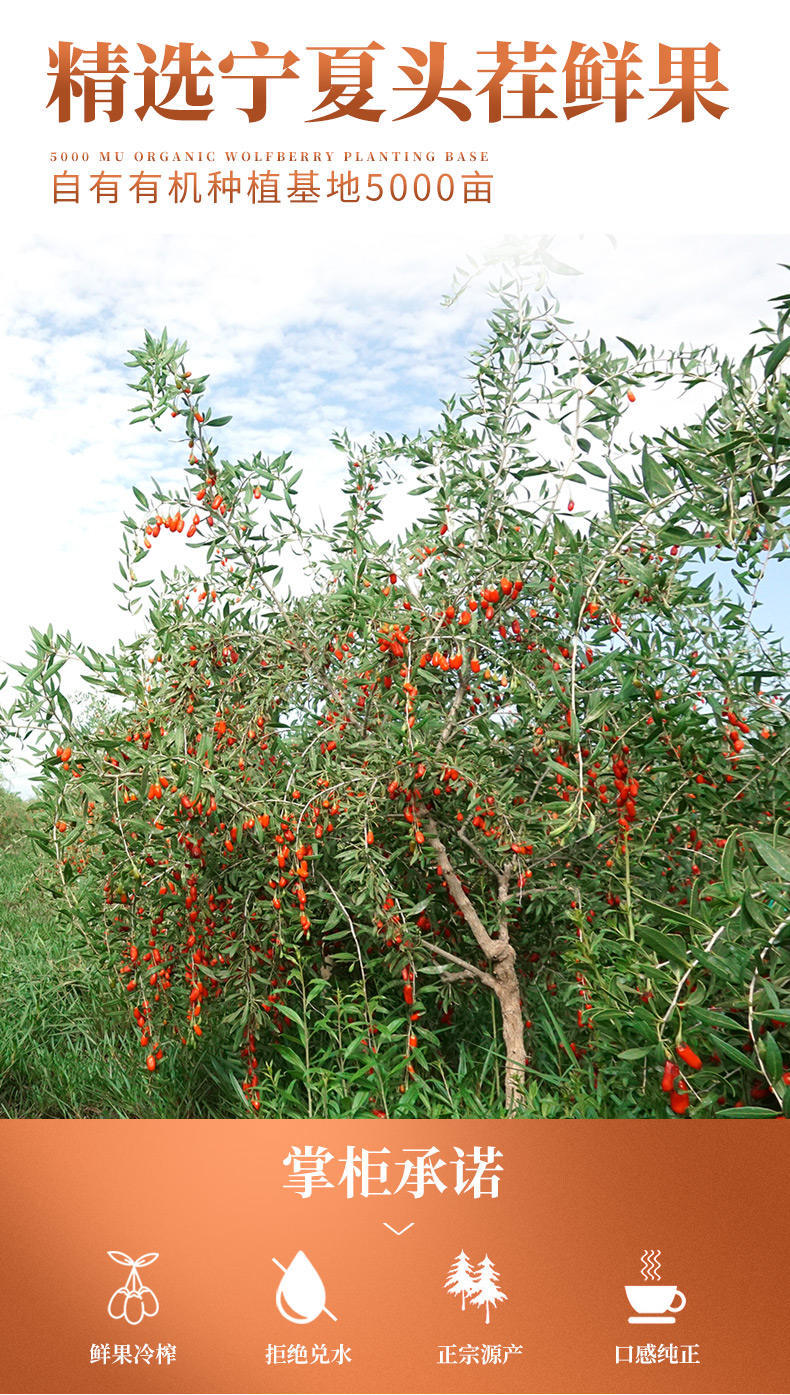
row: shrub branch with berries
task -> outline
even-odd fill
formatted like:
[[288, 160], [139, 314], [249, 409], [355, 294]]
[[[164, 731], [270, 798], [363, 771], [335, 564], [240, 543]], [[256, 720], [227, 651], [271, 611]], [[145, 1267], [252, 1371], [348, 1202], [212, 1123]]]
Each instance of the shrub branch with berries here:
[[[446, 404], [436, 429], [413, 438], [335, 442], [345, 458], [342, 512], [332, 527], [309, 527], [298, 507], [299, 472], [287, 456], [225, 460], [217, 440], [231, 418], [212, 414], [205, 379], [189, 375], [185, 345], [149, 335], [131, 360], [139, 375], [134, 421], [178, 425], [186, 458], [181, 489], [136, 495], [136, 513], [125, 520], [120, 590], [141, 624], [138, 638], [105, 655], [62, 636], [38, 633], [9, 725], [44, 741], [41, 785], [66, 914], [75, 918], [124, 997], [153, 1089], [170, 1053], [192, 1047], [236, 1073], [240, 1108], [271, 1114], [754, 1114], [774, 1116], [790, 1106], [790, 879], [787, 660], [778, 641], [760, 628], [759, 585], [768, 562], [787, 548], [790, 428], [785, 376], [790, 297], [778, 297], [776, 323], [762, 327], [741, 363], [707, 350], [661, 353], [620, 340], [615, 348], [578, 336], [549, 298], [536, 300], [514, 283], [503, 290], [463, 392]], [[640, 390], [691, 388], [686, 424], [643, 437], [630, 428]], [[76, 721], [60, 684], [65, 661], [76, 659], [102, 705], [100, 721]], [[145, 571], [171, 534], [182, 535], [192, 564]], [[408, 490], [417, 516], [395, 538], [388, 519]]]

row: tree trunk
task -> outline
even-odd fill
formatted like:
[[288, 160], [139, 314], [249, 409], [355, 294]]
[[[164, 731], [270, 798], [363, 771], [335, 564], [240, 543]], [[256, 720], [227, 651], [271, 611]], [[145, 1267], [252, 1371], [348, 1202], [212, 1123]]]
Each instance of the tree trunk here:
[[523, 1020], [520, 997], [520, 987], [515, 967], [515, 952], [509, 943], [497, 956], [493, 968], [497, 996], [500, 1006], [506, 1059], [505, 1074], [505, 1098], [507, 1113], [511, 1115], [516, 1114], [524, 1098], [524, 1082], [526, 1062]]
[[519, 982], [515, 967], [515, 951], [509, 941], [507, 918], [508, 891], [513, 864], [512, 860], [500, 873], [493, 869], [498, 885], [498, 936], [491, 936], [466, 892], [460, 879], [452, 864], [432, 814], [423, 803], [418, 808], [426, 828], [430, 842], [437, 854], [439, 868], [446, 881], [449, 893], [471, 931], [478, 946], [491, 966], [491, 973], [487, 973], [475, 966], [443, 950], [437, 952], [461, 966], [465, 972], [481, 981], [494, 991], [499, 1001], [502, 1020], [502, 1032], [506, 1058], [505, 1087], [506, 1110], [509, 1115], [516, 1114], [524, 1098], [524, 1078], [526, 1058]]

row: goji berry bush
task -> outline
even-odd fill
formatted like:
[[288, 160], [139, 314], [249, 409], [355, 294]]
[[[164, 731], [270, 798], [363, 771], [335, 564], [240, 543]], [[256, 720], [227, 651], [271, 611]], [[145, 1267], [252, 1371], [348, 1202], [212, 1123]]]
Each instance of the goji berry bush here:
[[[184, 344], [148, 334], [131, 362], [139, 376], [134, 420], [178, 429], [185, 461], [181, 488], [141, 493], [125, 523], [120, 590], [139, 619], [139, 637], [107, 654], [38, 632], [9, 725], [42, 734], [41, 792], [66, 915], [78, 923], [124, 999], [152, 1090], [175, 1053], [195, 1050], [230, 1073], [241, 1111], [295, 1115], [560, 1114], [623, 1116], [777, 1115], [790, 1109], [787, 660], [778, 640], [760, 627], [759, 582], [787, 545], [790, 427], [783, 363], [789, 348], [790, 297], [783, 296], [739, 363], [708, 349], [660, 352], [622, 340], [613, 347], [575, 332], [548, 297], [535, 300], [514, 284], [501, 294], [464, 386], [428, 433], [336, 444], [346, 463], [336, 522], [310, 527], [299, 507], [299, 472], [288, 456], [224, 459], [218, 442], [229, 421], [209, 406], [207, 378], [191, 376]], [[631, 428], [636, 398], [650, 390], [686, 404], [682, 424], [644, 435]], [[60, 684], [64, 663], [77, 661], [102, 715], [76, 721]], [[392, 537], [391, 508], [408, 497], [414, 518]], [[161, 556], [172, 535], [181, 535], [178, 565]]]

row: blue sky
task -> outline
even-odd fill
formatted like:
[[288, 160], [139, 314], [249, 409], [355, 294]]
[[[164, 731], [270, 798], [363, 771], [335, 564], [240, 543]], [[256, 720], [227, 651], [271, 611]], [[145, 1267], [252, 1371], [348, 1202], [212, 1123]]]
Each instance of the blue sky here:
[[[5, 452], [24, 466], [5, 475], [5, 507], [22, 525], [7, 537], [0, 559], [0, 586], [16, 603], [6, 612], [0, 657], [15, 662], [25, 650], [29, 626], [65, 628], [101, 649], [124, 630], [114, 602], [120, 522], [133, 482], [144, 488], [151, 474], [179, 474], [183, 455], [168, 437], [128, 425], [131, 372], [123, 366], [129, 348], [166, 323], [171, 333], [190, 342], [192, 370], [212, 373], [211, 404], [235, 417], [223, 436], [226, 454], [291, 451], [304, 472], [302, 489], [308, 508], [335, 512], [339, 458], [329, 443], [332, 432], [347, 427], [353, 438], [377, 430], [410, 432], [434, 422], [441, 398], [457, 390], [469, 350], [478, 342], [490, 304], [484, 276], [448, 310], [440, 302], [465, 251], [435, 238], [418, 247], [391, 239], [365, 248], [329, 242], [316, 248], [306, 235], [261, 244], [258, 236], [232, 244], [206, 234], [185, 246], [172, 236], [154, 237], [134, 249], [109, 242], [92, 245], [89, 260], [78, 235], [26, 241], [18, 250], [16, 279], [5, 291], [2, 343]], [[742, 352], [757, 321], [769, 314], [768, 298], [788, 285], [789, 238], [758, 236], [648, 238], [562, 237], [552, 249], [581, 274], [554, 280], [566, 314], [595, 333], [665, 344], [714, 342], [730, 352]], [[788, 569], [774, 566], [762, 615], [788, 634]], [[658, 422], [648, 394], [641, 408], [647, 426]]]

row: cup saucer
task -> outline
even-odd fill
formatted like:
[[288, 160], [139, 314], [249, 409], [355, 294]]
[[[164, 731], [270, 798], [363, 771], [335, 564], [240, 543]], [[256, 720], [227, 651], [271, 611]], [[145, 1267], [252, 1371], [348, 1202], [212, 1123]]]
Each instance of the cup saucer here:
[[627, 1321], [631, 1324], [674, 1324], [676, 1320], [674, 1316], [664, 1314], [662, 1315], [640, 1315], [630, 1316]]

